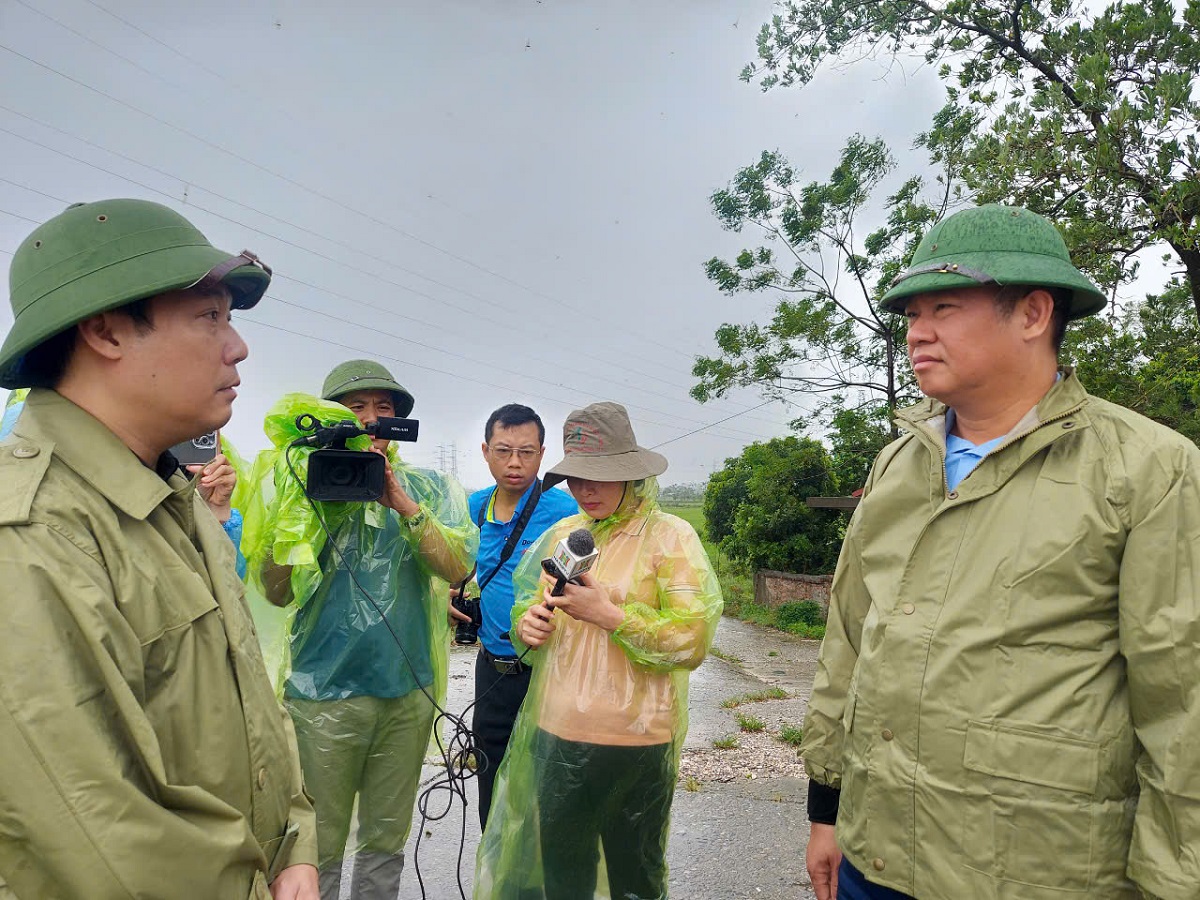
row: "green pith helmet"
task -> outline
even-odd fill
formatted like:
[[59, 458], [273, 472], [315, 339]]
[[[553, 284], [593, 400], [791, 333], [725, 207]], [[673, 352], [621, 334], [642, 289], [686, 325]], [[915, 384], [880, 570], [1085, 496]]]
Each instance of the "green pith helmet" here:
[[907, 269], [899, 275], [881, 301], [881, 307], [890, 312], [903, 313], [908, 299], [917, 294], [988, 284], [1068, 289], [1073, 292], [1068, 317], [1073, 319], [1097, 313], [1106, 303], [1106, 296], [1071, 263], [1065, 242], [1056, 227], [1046, 218], [1021, 208], [990, 204], [956, 213], [934, 225], [921, 241]]
[[169, 291], [220, 284], [229, 288], [235, 309], [248, 309], [256, 304], [270, 283], [270, 271], [246, 250], [237, 257], [213, 247], [200, 231], [178, 213], [157, 203], [129, 198], [74, 205], [34, 230], [15, 251], [10, 270], [10, 299], [15, 321], [0, 351], [0, 386], [11, 389], [29, 386], [23, 364], [26, 354], [50, 338], [90, 316]]
[[334, 401], [351, 392], [366, 390], [384, 390], [392, 393], [397, 417], [407, 417], [412, 410], [414, 403], [414, 398], [406, 389], [396, 382], [388, 370], [375, 361], [361, 359], [344, 362], [333, 369], [326, 378], [322, 390], [322, 399]]

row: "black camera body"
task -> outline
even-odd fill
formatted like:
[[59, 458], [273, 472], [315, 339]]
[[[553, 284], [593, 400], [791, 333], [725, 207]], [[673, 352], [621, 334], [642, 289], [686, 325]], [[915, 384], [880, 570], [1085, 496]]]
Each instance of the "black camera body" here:
[[312, 500], [343, 502], [368, 502], [377, 500], [384, 494], [387, 460], [376, 453], [346, 449], [346, 440], [362, 435], [394, 441], [416, 442], [420, 423], [414, 419], [383, 417], [365, 427], [355, 420], [341, 421], [328, 426], [322, 425], [314, 416], [306, 414], [296, 418], [298, 430], [314, 432], [295, 441], [296, 445], [322, 447], [309, 456], [306, 492]]
[[461, 645], [471, 645], [478, 642], [478, 631], [482, 624], [482, 614], [480, 598], [470, 597], [464, 597], [461, 593], [452, 598], [452, 606], [460, 612], [470, 617], [470, 622], [458, 621], [455, 631], [454, 643]]

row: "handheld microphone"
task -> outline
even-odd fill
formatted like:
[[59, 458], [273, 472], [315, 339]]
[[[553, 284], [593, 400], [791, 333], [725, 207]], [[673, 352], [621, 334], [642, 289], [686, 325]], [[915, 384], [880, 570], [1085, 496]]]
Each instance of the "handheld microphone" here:
[[550, 596], [561, 596], [567, 582], [578, 583], [579, 576], [591, 569], [599, 555], [592, 533], [586, 529], [581, 528], [571, 532], [565, 539], [560, 540], [551, 556], [542, 560], [543, 570], [557, 580]]

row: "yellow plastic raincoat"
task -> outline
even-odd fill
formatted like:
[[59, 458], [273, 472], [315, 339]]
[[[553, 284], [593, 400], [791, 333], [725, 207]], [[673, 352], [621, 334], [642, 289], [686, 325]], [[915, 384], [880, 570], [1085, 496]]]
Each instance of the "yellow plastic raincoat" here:
[[688, 673], [702, 662], [712, 642], [723, 605], [719, 585], [699, 538], [688, 523], [658, 508], [656, 479], [637, 482], [612, 517], [598, 521], [582, 514], [558, 522], [526, 553], [514, 576], [513, 642], [519, 653], [525, 651], [516, 635], [516, 624], [532, 604], [544, 601], [540, 562], [575, 528], [592, 530], [600, 556], [591, 573], [624, 608], [625, 622], [612, 634], [556, 611], [551, 639], [525, 656], [535, 671], [499, 773], [491, 814], [478, 852], [475, 900], [506, 900], [594, 896], [638, 900], [665, 898], [668, 827], [680, 751], [687, 728]]

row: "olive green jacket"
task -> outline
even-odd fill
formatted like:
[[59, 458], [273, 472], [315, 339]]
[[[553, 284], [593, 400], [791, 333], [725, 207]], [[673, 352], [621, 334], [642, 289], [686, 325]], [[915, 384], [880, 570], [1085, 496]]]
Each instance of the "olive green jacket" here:
[[1200, 898], [1200, 450], [1181, 436], [1123, 408], [1088, 396], [1069, 372], [953, 492], [945, 486], [945, 406], [929, 399], [898, 417], [908, 433], [880, 453], [845, 538], [801, 749], [810, 777], [841, 790], [837, 834], [842, 852], [870, 879], [925, 900], [1106, 900], [1147, 894], [1174, 900]]
[[284, 865], [316, 862], [315, 816], [302, 788], [292, 727], [272, 691], [234, 565], [233, 547], [188, 480], [176, 472], [167, 482], [145, 466], [106, 427], [57, 393], [34, 390], [13, 434], [0, 445], [0, 608], [0, 897], [45, 900], [52, 898], [269, 898], [268, 883]]

